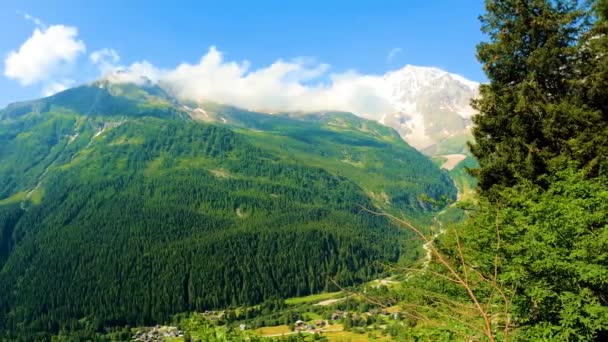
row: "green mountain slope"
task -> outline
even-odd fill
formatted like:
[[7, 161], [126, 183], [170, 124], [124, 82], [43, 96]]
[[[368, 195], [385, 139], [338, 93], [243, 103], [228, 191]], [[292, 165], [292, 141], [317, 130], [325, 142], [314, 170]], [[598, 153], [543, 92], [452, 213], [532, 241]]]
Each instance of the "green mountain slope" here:
[[480, 167], [477, 161], [473, 156], [467, 155], [465, 159], [456, 166], [456, 167], [449, 171], [449, 173], [460, 193], [464, 198], [460, 197], [463, 199], [469, 199], [474, 193], [477, 185], [476, 181], [474, 177], [470, 175], [467, 169], [474, 169]]
[[[75, 88], [52, 97], [11, 106], [0, 112], [0, 319], [0, 329], [17, 334], [79, 328], [87, 324], [119, 325], [159, 323], [178, 312], [257, 303], [272, 297], [289, 297], [331, 289], [334, 281], [344, 285], [358, 283], [382, 275], [382, 264], [415, 257], [415, 246], [405, 244], [407, 234], [383, 218], [361, 211], [361, 207], [403, 211], [422, 218], [432, 209], [418, 197], [455, 197], [455, 190], [447, 175], [389, 131], [366, 129], [352, 124], [339, 126], [328, 123], [350, 117], [343, 113], [326, 122], [312, 116], [293, 118], [288, 115], [271, 116], [234, 109], [233, 117], [249, 124], [215, 125], [193, 121], [173, 99], [153, 88], [96, 84]], [[219, 113], [228, 117], [230, 107], [217, 106]]]
[[359, 185], [380, 209], [397, 214], [407, 214], [411, 219], [423, 218], [431, 208], [429, 204], [421, 200], [421, 194], [434, 198], [445, 196], [453, 199], [456, 192], [444, 190], [453, 186], [447, 172], [440, 171], [432, 162], [415, 149], [404, 142], [396, 131], [376, 122], [358, 117], [350, 113], [336, 112], [262, 114], [233, 107], [209, 103], [204, 103], [195, 109], [205, 112], [207, 121], [219, 122], [231, 127], [237, 127], [237, 131], [247, 136], [253, 144], [301, 164], [312, 165], [323, 168], [335, 174], [345, 176]]
[[69, 89], [52, 96], [41, 99], [16, 103], [10, 105], [0, 112], [0, 118], [5, 120], [16, 119], [25, 114], [54, 112], [58, 110], [63, 111], [68, 111], [84, 115], [100, 115], [105, 116], [118, 115], [131, 117], [152, 116], [167, 118], [182, 117], [187, 117], [187, 114], [177, 108], [174, 99], [161, 88], [151, 84], [137, 85], [129, 83], [125, 84], [114, 84], [102, 80], [89, 85], [85, 85]]

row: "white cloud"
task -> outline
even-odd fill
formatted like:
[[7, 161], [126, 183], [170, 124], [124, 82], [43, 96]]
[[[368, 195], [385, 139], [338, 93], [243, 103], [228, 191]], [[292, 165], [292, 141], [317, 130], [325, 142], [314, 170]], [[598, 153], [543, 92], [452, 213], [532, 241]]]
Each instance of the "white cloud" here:
[[387, 57], [387, 61], [390, 62], [394, 59], [395, 56], [402, 52], [402, 49], [397, 47], [398, 48], [394, 48], [389, 51]]
[[99, 68], [103, 78], [115, 83], [133, 83], [140, 84], [143, 82], [158, 82], [163, 72], [147, 61], [136, 62], [127, 67], [119, 65], [120, 57], [118, 53], [113, 49], [105, 48], [103, 49], [92, 52], [89, 56], [90, 61]]
[[[4, 72], [5, 76], [18, 81], [25, 86], [40, 82], [47, 81], [57, 74], [64, 67], [74, 62], [79, 55], [85, 52], [86, 48], [84, 42], [77, 39], [78, 32], [77, 28], [63, 25], [53, 25], [47, 28], [37, 27], [33, 33], [20, 47], [17, 51], [11, 51], [5, 59], [5, 68]], [[36, 19], [35, 23], [40, 21]]]
[[151, 82], [155, 83], [159, 82], [166, 72], [157, 68], [146, 60], [140, 62], [136, 62], [127, 67], [119, 66], [114, 66], [114, 68], [104, 73], [103, 77], [113, 83], [129, 83], [142, 84], [147, 82]]
[[[139, 84], [150, 81], [157, 82], [181, 99], [197, 101], [207, 100], [232, 105], [251, 110], [267, 112], [290, 111], [319, 111], [334, 110], [350, 112], [370, 119], [393, 118], [391, 125], [400, 125], [411, 130], [405, 137], [408, 142], [415, 146], [422, 147], [428, 146], [434, 142], [427, 134], [425, 117], [417, 110], [415, 98], [408, 102], [403, 100], [400, 91], [410, 92], [440, 77], [454, 75], [435, 68], [406, 66], [402, 69], [382, 75], [362, 74], [355, 71], [332, 73], [329, 65], [307, 58], [288, 60], [279, 59], [267, 66], [252, 68], [248, 61], [226, 60], [222, 53], [212, 46], [196, 63], [182, 63], [171, 69], [161, 69], [144, 60], [127, 66], [116, 66], [110, 71], [105, 73], [105, 78], [116, 83], [134, 82]], [[475, 83], [456, 75], [454, 79], [466, 85]], [[416, 81], [411, 85], [406, 84], [403, 90], [401, 84], [405, 80]], [[397, 84], [387, 79], [388, 75], [395, 75]], [[395, 123], [394, 116], [398, 115], [398, 123]], [[470, 113], [458, 112], [464, 116]], [[403, 106], [411, 103], [412, 107]], [[400, 121], [407, 118], [405, 123]]]
[[114, 65], [119, 62], [120, 58], [119, 54], [113, 49], [106, 48], [94, 51], [89, 56], [92, 63], [96, 65]]
[[[181, 64], [177, 68], [166, 73], [163, 79], [180, 97], [195, 100], [207, 99], [257, 110], [346, 110], [361, 113], [371, 110], [380, 110], [384, 104], [375, 87], [376, 77], [359, 75], [354, 72], [328, 75], [329, 65], [305, 59], [298, 59], [290, 61], [278, 60], [269, 66], [251, 71], [247, 61], [239, 62], [224, 61], [221, 53], [213, 47], [202, 57], [198, 64]], [[319, 81], [321, 76], [329, 76], [331, 82], [325, 83]]]
[[[233, 105], [253, 110], [282, 111], [296, 111], [341, 110], [354, 112], [360, 114], [376, 114], [392, 110], [388, 101], [381, 92], [382, 76], [361, 75], [353, 71], [339, 74], [329, 74], [329, 65], [316, 62], [309, 58], [300, 58], [288, 61], [279, 59], [269, 66], [251, 70], [249, 61], [225, 61], [222, 53], [212, 46], [207, 53], [195, 64], [183, 63], [170, 70], [159, 69], [146, 61], [138, 62], [126, 67], [117, 65], [111, 72], [105, 72], [105, 78], [116, 83], [133, 82], [139, 83], [148, 79], [154, 82], [160, 82], [169, 88], [179, 97], [193, 101], [209, 100]], [[320, 81], [324, 78], [330, 81]]]
[[[412, 130], [406, 137], [407, 141], [416, 146], [428, 146], [433, 142], [426, 132], [426, 121], [417, 108], [416, 96], [410, 94], [431, 84], [433, 80], [448, 76], [466, 85], [472, 86], [476, 83], [435, 68], [406, 66], [402, 69], [382, 75], [367, 75], [352, 71], [337, 73], [331, 73], [329, 65], [317, 62], [309, 58], [300, 58], [292, 60], [279, 59], [270, 65], [253, 69], [248, 61], [227, 61], [219, 50], [212, 46], [196, 63], [182, 63], [172, 69], [159, 69], [147, 61], [136, 62], [128, 66], [116, 66], [110, 71], [105, 73], [105, 78], [116, 83], [134, 82], [140, 84], [151, 81], [157, 82], [181, 99], [200, 101], [208, 100], [232, 105], [252, 110], [269, 112], [286, 111], [318, 111], [333, 110], [346, 111], [372, 119], [387, 118], [391, 115], [400, 114], [399, 120], [407, 119], [406, 123], [396, 123]], [[467, 117], [473, 113], [471, 109], [463, 107], [457, 114]], [[415, 97], [403, 99], [402, 90]], [[386, 78], [391, 75], [397, 78], [393, 81]], [[414, 81], [401, 86], [404, 80]]]
[[70, 79], [67, 79], [59, 81], [54, 81], [49, 83], [44, 86], [42, 91], [44, 96], [50, 96], [67, 89], [75, 84], [75, 81]]

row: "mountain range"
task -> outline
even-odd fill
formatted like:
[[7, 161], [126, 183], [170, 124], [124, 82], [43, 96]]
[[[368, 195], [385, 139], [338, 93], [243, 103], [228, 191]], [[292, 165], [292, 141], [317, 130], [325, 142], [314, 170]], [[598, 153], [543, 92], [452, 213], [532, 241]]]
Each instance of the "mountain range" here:
[[[468, 80], [459, 75], [447, 72], [437, 68], [407, 65], [400, 69], [388, 72], [381, 76], [367, 78], [367, 86], [373, 88], [378, 102], [385, 102], [381, 110], [354, 112], [358, 116], [376, 121], [384, 125], [395, 129], [406, 142], [428, 155], [467, 154], [466, 141], [473, 139], [470, 133], [471, 117], [475, 112], [471, 105], [471, 100], [478, 96], [479, 83]], [[200, 99], [197, 103], [183, 108], [197, 118], [207, 121], [222, 119], [206, 116], [204, 105], [206, 99]], [[281, 113], [281, 110], [264, 110], [260, 107], [259, 111], [271, 114]], [[110, 79], [120, 79], [109, 74]]]
[[11, 104], [0, 112], [0, 329], [19, 334], [53, 332], [96, 324], [108, 326], [162, 322], [175, 313], [246, 304], [250, 306], [271, 298], [304, 295], [377, 278], [386, 273], [385, 264], [418, 260], [422, 249], [392, 222], [365, 209], [406, 215], [416, 222], [430, 222], [431, 216], [456, 197], [456, 189], [448, 173], [403, 140], [396, 130], [346, 112], [289, 112], [270, 115], [212, 102], [182, 101], [152, 82], [118, 83], [101, 80], [36, 100]]
[[[383, 78], [388, 96], [395, 111], [391, 113], [385, 113], [374, 119], [397, 130], [404, 139], [410, 144], [430, 155], [435, 155], [445, 153], [464, 153], [462, 149], [458, 151], [458, 147], [463, 148], [462, 139], [470, 139], [470, 118], [475, 113], [470, 104], [471, 100], [477, 96], [479, 84], [468, 80], [458, 75], [449, 73], [436, 68], [418, 67], [409, 65], [399, 70], [387, 73]], [[452, 144], [452, 151], [448, 148]]]

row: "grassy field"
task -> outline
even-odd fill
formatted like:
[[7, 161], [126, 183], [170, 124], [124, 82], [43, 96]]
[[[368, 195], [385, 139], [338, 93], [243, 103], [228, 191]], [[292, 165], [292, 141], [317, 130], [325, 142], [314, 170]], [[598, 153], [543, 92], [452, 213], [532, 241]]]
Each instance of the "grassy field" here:
[[288, 326], [286, 325], [280, 325], [278, 326], [272, 326], [259, 328], [255, 330], [255, 333], [264, 336], [270, 336], [284, 334], [291, 333]]
[[29, 198], [30, 201], [35, 205], [39, 205], [41, 202], [44, 191], [42, 188], [36, 187], [38, 188], [34, 189]]
[[0, 200], [0, 205], [11, 204], [20, 202], [25, 198], [26, 194], [25, 190], [20, 192], [16, 193], [10, 197]]
[[301, 297], [297, 297], [286, 299], [285, 302], [288, 306], [289, 305], [308, 304], [335, 298], [343, 292], [331, 292], [329, 293], [322, 293]]
[[303, 316], [305, 321], [322, 320], [323, 318], [322, 316], [316, 313], [312, 312], [306, 312], [308, 313], [304, 313]]
[[386, 336], [382, 336], [380, 333], [376, 332], [371, 333], [371, 335], [367, 333], [362, 334], [353, 332], [345, 331], [341, 331], [337, 332], [329, 332], [322, 334], [331, 342], [356, 342], [379, 341], [393, 341], [390, 337]]

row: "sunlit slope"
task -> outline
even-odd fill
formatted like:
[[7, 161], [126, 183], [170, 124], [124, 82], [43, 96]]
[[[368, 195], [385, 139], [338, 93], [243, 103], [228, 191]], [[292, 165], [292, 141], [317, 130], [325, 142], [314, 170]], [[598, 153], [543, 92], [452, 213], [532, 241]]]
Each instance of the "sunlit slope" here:
[[[14, 331], [43, 331], [67, 324], [81, 324], [83, 318], [110, 325], [147, 324], [162, 320], [177, 312], [256, 303], [269, 298], [299, 296], [333, 288], [333, 281], [346, 286], [380, 276], [383, 270], [382, 264], [415, 257], [416, 247], [407, 243], [406, 233], [383, 218], [363, 212], [362, 208], [397, 210], [421, 216], [432, 214], [422, 197], [455, 197], [455, 189], [446, 174], [384, 127], [362, 127], [360, 120], [338, 125], [335, 120], [349, 122], [351, 115], [338, 113], [328, 122], [313, 116], [302, 118], [251, 113], [249, 125], [223, 125], [195, 122], [181, 104], [167, 96], [158, 96], [144, 88], [120, 87], [122, 92], [93, 85], [70, 90], [50, 98], [10, 106], [0, 113], [0, 323]], [[114, 108], [103, 101], [84, 114], [78, 110], [87, 107], [80, 96], [92, 93], [122, 105]], [[158, 108], [146, 115], [144, 108]]]

